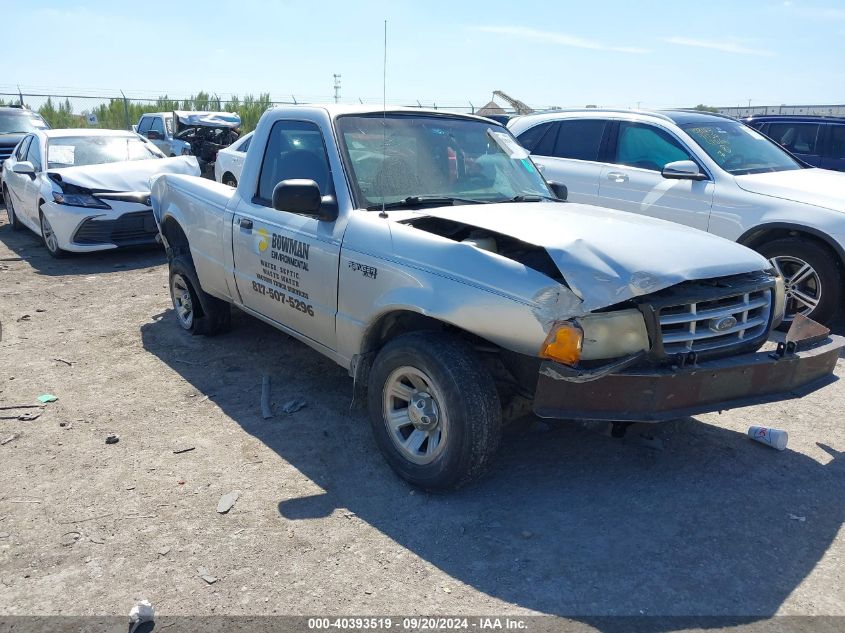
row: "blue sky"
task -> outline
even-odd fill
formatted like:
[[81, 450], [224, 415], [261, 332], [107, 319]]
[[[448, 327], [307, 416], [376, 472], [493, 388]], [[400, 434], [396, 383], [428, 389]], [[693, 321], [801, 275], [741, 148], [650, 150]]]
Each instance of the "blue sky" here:
[[202, 88], [222, 95], [267, 92], [279, 99], [294, 94], [300, 100], [330, 100], [334, 73], [341, 73], [343, 101], [380, 101], [382, 92], [383, 20], [388, 19], [388, 101], [483, 105], [498, 88], [536, 107], [599, 105], [661, 107], [698, 104], [731, 105], [797, 103], [845, 103], [845, 2], [804, 1], [742, 2], [570, 2], [430, 1], [426, 2], [365, 0], [359, 2], [239, 0], [235, 2], [155, 0], [126, 4], [112, 0], [7, 2], [3, 8], [5, 60], [0, 77], [0, 93], [17, 86], [66, 92], [126, 90], [127, 94], [185, 96]]

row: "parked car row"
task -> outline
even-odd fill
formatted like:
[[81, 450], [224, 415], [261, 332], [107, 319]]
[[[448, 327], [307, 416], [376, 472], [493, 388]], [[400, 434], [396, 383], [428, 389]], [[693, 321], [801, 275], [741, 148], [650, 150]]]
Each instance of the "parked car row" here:
[[[29, 130], [3, 165], [3, 193], [11, 226], [33, 229], [53, 256], [163, 241], [168, 258], [170, 292], [177, 324], [193, 334], [216, 334], [229, 328], [232, 305], [299, 339], [349, 370], [356, 397], [367, 402], [376, 443], [396, 472], [414, 485], [434, 489], [458, 487], [485, 471], [497, 449], [503, 423], [531, 412], [543, 418], [607, 420], [619, 434], [633, 421], [655, 421], [797, 397], [828, 385], [845, 341], [806, 316], [831, 318], [841, 297], [842, 216], [836, 191], [845, 175], [808, 167], [756, 130], [730, 118], [687, 112], [574, 111], [518, 117], [503, 125], [485, 118], [414, 109], [379, 110], [370, 107], [293, 106], [266, 111], [255, 131], [228, 148], [214, 148], [216, 183], [202, 177], [198, 157], [228, 130], [217, 115], [172, 114], [169, 142], [191, 142], [190, 150], [168, 158], [149, 137], [156, 125], [168, 130], [165, 114], [145, 115], [139, 125], [148, 135], [112, 130]], [[786, 344], [774, 354], [758, 351], [783, 320], [794, 321]]]
[[751, 127], [725, 116], [680, 110], [656, 112], [587, 109], [517, 117], [507, 123], [548, 179], [566, 183], [571, 200], [646, 215], [690, 226], [741, 243], [765, 255], [784, 278], [787, 294], [786, 325], [798, 314], [826, 322], [841, 313], [845, 259], [845, 174], [809, 167]]
[[837, 171], [845, 171], [845, 119], [841, 118], [817, 116], [757, 115], [742, 120], [747, 124], [760, 131], [802, 160], [812, 166]]

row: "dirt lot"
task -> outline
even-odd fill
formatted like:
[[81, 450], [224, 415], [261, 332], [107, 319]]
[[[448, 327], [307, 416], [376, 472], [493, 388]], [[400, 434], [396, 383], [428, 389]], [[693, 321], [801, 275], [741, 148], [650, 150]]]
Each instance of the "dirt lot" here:
[[[147, 250], [53, 260], [30, 232], [14, 232], [0, 220], [0, 404], [33, 403], [40, 393], [59, 396], [36, 421], [0, 420], [0, 451], [0, 614], [127, 614], [135, 599], [145, 597], [165, 614], [560, 614], [589, 620], [589, 616], [623, 614], [704, 615], [845, 614], [845, 457], [845, 382], [801, 400], [672, 422], [657, 429], [662, 450], [632, 439], [615, 440], [581, 426], [524, 425], [509, 433], [492, 476], [454, 495], [434, 496], [414, 491], [394, 476], [375, 448], [364, 412], [350, 409], [351, 381], [343, 370], [301, 344], [243, 314], [236, 314], [233, 332], [217, 338], [190, 337], [178, 328], [170, 309], [163, 253]], [[749, 424], [772, 424], [790, 431], [790, 447], [782, 453], [751, 442], [743, 435]], [[260, 414], [260, 387], [263, 374], [272, 375], [276, 417], [265, 421]], [[238, 489], [241, 495], [228, 515], [215, 511], [221, 495]], [[305, 398], [308, 407], [287, 417], [278, 410], [292, 396]], [[208, 585], [197, 573], [201, 566], [218, 581]], [[105, 445], [109, 432], [121, 436], [118, 444]]]

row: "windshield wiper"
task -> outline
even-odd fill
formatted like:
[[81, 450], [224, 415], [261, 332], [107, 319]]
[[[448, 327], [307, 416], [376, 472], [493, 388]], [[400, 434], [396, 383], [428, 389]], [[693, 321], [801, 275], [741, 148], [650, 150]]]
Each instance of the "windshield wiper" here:
[[562, 202], [559, 198], [537, 194], [521, 194], [515, 196], [507, 201], [512, 202], [541, 202], [545, 201]]
[[448, 196], [409, 196], [401, 200], [383, 204], [374, 204], [367, 207], [369, 211], [385, 209], [393, 209], [409, 207], [430, 206], [440, 206], [460, 204], [484, 204], [488, 201]]

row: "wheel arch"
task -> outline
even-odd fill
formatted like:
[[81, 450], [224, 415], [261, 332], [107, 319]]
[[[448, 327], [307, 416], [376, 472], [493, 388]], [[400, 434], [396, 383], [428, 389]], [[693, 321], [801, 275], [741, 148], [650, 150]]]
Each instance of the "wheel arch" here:
[[167, 215], [161, 222], [160, 229], [168, 254], [172, 254], [175, 252], [180, 252], [190, 256], [189, 242], [186, 234], [179, 221], [171, 215]]
[[835, 254], [837, 263], [840, 269], [845, 269], [845, 249], [829, 235], [820, 230], [802, 225], [780, 222], [756, 226], [742, 234], [736, 241], [741, 244], [750, 248], [755, 249], [766, 243], [777, 239], [791, 237], [804, 237], [822, 244]]

